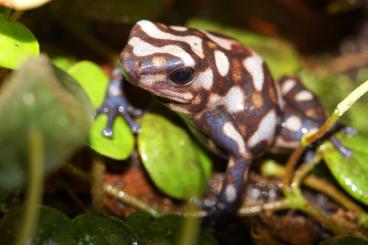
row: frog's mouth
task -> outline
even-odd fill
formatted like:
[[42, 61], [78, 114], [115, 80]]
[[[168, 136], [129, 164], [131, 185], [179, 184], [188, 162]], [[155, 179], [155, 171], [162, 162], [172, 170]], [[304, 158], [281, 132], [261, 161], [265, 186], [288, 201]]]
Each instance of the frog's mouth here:
[[176, 101], [172, 99], [166, 98], [168, 97], [163, 97], [158, 95], [154, 95], [155, 98], [160, 102], [167, 105], [172, 104], [183, 104], [180, 102]]

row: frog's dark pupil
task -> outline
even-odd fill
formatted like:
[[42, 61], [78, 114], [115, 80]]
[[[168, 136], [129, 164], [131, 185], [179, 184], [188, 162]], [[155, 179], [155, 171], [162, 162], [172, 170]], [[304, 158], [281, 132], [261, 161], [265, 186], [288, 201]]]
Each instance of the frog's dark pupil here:
[[181, 85], [185, 84], [190, 81], [191, 78], [194, 73], [194, 69], [190, 67], [185, 67], [176, 70], [172, 72], [170, 76], [170, 80], [175, 83]]

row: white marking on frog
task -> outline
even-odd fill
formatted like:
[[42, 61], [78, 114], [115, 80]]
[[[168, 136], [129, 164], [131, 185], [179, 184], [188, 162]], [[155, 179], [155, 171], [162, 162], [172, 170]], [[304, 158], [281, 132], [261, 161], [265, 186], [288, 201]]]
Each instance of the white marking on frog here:
[[153, 38], [158, 39], [177, 41], [179, 41], [187, 43], [191, 48], [193, 52], [201, 58], [204, 58], [204, 54], [203, 50], [202, 39], [198, 37], [193, 35], [187, 36], [179, 36], [169, 33], [163, 31], [158, 28], [153, 22], [146, 20], [142, 20], [136, 23], [140, 26], [141, 26], [142, 30], [148, 35]]
[[262, 118], [257, 129], [253, 134], [248, 141], [248, 145], [251, 147], [255, 146], [262, 141], [272, 139], [275, 132], [275, 130], [277, 123], [277, 119], [276, 114], [274, 110], [271, 110]]
[[256, 90], [260, 91], [262, 90], [265, 77], [264, 76], [263, 62], [262, 58], [258, 55], [257, 54], [253, 54], [253, 55], [243, 60], [243, 64], [244, 68], [251, 74], [253, 84]]
[[180, 31], [181, 32], [186, 31], [189, 29], [187, 27], [179, 26], [171, 26], [169, 27], [176, 31]]
[[206, 31], [202, 32], [205, 33], [209, 39], [210, 39], [218, 45], [223, 48], [228, 50], [232, 50], [231, 49], [232, 44], [234, 44], [234, 41], [224, 38], [217, 36], [208, 32], [204, 32]]
[[230, 184], [226, 187], [225, 192], [225, 194], [227, 202], [231, 203], [235, 201], [237, 196], [237, 192], [234, 186], [235, 185]]
[[287, 128], [288, 130], [295, 131], [295, 132], [300, 130], [302, 126], [302, 122], [300, 118], [294, 115], [289, 117], [285, 121], [282, 126]]
[[166, 76], [159, 74], [155, 75], [142, 75], [140, 78], [140, 82], [147, 86], [151, 86], [156, 82], [162, 81], [166, 78], [164, 77]]
[[193, 85], [196, 89], [196, 87], [201, 87], [207, 90], [210, 90], [213, 84], [213, 72], [211, 68], [207, 68], [205, 71], [201, 72], [199, 72], [193, 83]]
[[231, 88], [228, 92], [223, 99], [225, 105], [227, 109], [230, 113], [235, 113], [244, 110], [244, 94], [241, 88], [237, 86]]
[[313, 99], [313, 95], [310, 91], [304, 90], [299, 92], [295, 95], [295, 100], [298, 101], [306, 101], [311, 100]]
[[284, 94], [286, 94], [295, 86], [296, 82], [292, 79], [289, 79], [285, 81], [282, 86], [281, 91], [282, 89], [282, 94], [286, 95]]
[[216, 50], [214, 54], [215, 56], [215, 61], [217, 69], [221, 76], [226, 76], [226, 75], [229, 71], [229, 61], [227, 57], [222, 51]]
[[245, 143], [242, 136], [240, 134], [235, 128], [232, 123], [228, 122], [226, 122], [223, 126], [222, 130], [225, 135], [236, 142], [240, 154], [245, 155], [247, 152], [246, 148]]
[[180, 58], [183, 62], [185, 66], [189, 66], [194, 67], [195, 63], [192, 57], [185, 51], [180, 47], [176, 45], [168, 45], [160, 47], [157, 47], [150, 44], [137, 37], [134, 37], [129, 40], [128, 44], [132, 46], [133, 48], [133, 54], [137, 56], [146, 56], [159, 53], [166, 53]]

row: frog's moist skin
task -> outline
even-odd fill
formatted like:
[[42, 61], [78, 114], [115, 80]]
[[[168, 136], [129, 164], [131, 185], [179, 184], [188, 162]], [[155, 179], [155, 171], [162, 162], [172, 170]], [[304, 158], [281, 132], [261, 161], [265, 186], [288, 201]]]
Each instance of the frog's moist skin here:
[[[174, 111], [186, 114], [201, 131], [216, 145], [228, 154], [229, 161], [224, 182], [215, 206], [216, 210], [233, 212], [241, 198], [242, 191], [252, 159], [267, 151], [270, 147], [286, 149], [294, 148], [298, 143], [303, 132], [316, 128], [323, 122], [324, 116], [315, 106], [320, 107], [313, 94], [304, 88], [296, 77], [285, 77], [281, 82], [281, 87], [277, 86], [270, 74], [266, 65], [258, 54], [234, 40], [208, 32], [184, 27], [169, 26], [159, 23], [141, 20], [132, 28], [128, 42], [121, 54], [124, 75], [129, 82], [150, 92], [155, 95], [165, 99], [165, 104]], [[309, 110], [309, 116], [302, 113]]]

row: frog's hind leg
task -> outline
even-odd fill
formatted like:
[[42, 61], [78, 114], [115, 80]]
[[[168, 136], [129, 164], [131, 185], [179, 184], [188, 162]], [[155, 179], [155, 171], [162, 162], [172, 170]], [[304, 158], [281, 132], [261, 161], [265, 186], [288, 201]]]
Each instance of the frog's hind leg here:
[[[281, 78], [279, 82], [280, 90], [284, 103], [282, 122], [280, 127], [278, 136], [275, 143], [275, 148], [282, 149], [294, 149], [300, 142], [301, 138], [304, 134], [313, 130], [318, 130], [326, 120], [326, 114], [316, 95], [306, 88], [298, 77], [294, 76], [286, 76]], [[336, 124], [327, 136], [331, 141], [339, 152], [346, 157], [351, 154], [351, 150], [344, 146], [333, 134], [333, 133], [342, 128], [340, 124]], [[316, 142], [317, 145], [322, 142]]]
[[317, 130], [326, 120], [326, 116], [322, 106], [316, 96], [304, 86], [300, 80], [294, 76], [285, 76], [279, 82], [280, 91], [284, 103], [282, 105], [282, 120], [275, 143], [275, 149], [290, 150], [296, 148], [299, 144], [301, 139], [304, 134], [313, 130]]

